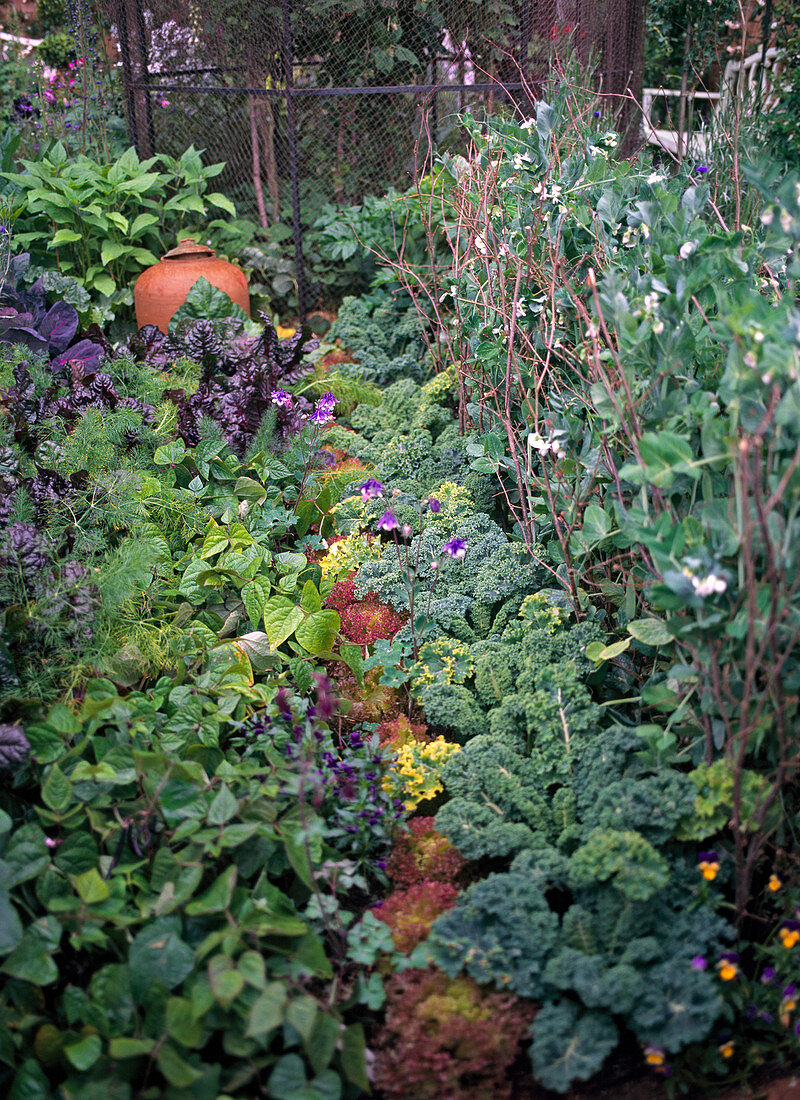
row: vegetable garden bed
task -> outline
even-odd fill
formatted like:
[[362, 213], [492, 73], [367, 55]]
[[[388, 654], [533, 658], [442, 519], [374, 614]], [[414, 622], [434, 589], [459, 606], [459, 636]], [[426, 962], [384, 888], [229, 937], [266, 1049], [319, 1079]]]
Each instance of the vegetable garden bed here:
[[[800, 1031], [796, 754], [800, 423], [799, 204], [797, 179], [762, 173], [726, 207], [726, 178], [613, 159], [616, 138], [590, 96], [564, 91], [525, 122], [472, 123], [472, 158], [443, 158], [424, 185], [382, 207], [381, 266], [368, 296], [346, 300], [322, 346], [307, 328], [281, 339], [269, 318], [251, 321], [208, 282], [197, 282], [165, 335], [153, 327], [110, 336], [82, 283], [11, 260], [0, 313], [0, 707], [0, 1084], [9, 1097], [221, 1098], [486, 1100], [530, 1096], [744, 1095], [744, 1085], [796, 1062]], [[124, 294], [105, 297], [123, 329]]]

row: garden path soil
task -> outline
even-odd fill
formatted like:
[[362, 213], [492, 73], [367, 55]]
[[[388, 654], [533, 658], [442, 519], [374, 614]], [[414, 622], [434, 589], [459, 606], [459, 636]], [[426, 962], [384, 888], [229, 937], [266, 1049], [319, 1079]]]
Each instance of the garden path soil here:
[[[622, 1082], [607, 1086], [599, 1084], [572, 1090], [567, 1095], [567, 1100], [666, 1100], [667, 1093], [662, 1083], [653, 1078]], [[800, 1072], [746, 1088], [738, 1087], [720, 1094], [713, 1094], [716, 1100], [800, 1100]], [[709, 1094], [687, 1095], [687, 1100], [700, 1100]]]

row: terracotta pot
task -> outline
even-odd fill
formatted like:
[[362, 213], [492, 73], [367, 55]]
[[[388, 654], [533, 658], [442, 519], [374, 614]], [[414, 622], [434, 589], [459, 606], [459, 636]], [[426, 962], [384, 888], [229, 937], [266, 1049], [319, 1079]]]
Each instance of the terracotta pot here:
[[171, 317], [185, 301], [191, 287], [202, 277], [226, 294], [250, 316], [249, 290], [244, 272], [226, 261], [217, 258], [213, 249], [197, 243], [191, 238], [180, 239], [176, 248], [166, 253], [159, 262], [143, 272], [136, 281], [134, 288], [134, 298], [137, 326], [155, 325], [166, 334]]

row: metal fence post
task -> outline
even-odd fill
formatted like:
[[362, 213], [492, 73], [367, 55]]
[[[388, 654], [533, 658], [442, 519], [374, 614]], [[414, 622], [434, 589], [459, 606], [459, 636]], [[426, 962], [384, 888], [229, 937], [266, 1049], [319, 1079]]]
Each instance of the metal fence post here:
[[294, 99], [293, 48], [291, 24], [291, 0], [282, 0], [283, 24], [282, 46], [287, 116], [287, 137], [289, 157], [293, 231], [297, 280], [298, 314], [301, 325], [305, 320], [307, 307], [303, 255], [303, 240], [300, 205], [295, 98]]

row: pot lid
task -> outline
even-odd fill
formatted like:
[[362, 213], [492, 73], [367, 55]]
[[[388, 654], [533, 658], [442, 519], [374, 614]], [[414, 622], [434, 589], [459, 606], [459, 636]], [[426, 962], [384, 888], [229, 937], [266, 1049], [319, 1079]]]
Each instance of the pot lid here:
[[211, 248], [202, 244], [198, 244], [192, 237], [180, 239], [177, 247], [167, 252], [162, 258], [165, 260], [180, 260], [185, 258], [204, 257], [215, 258], [215, 251]]

